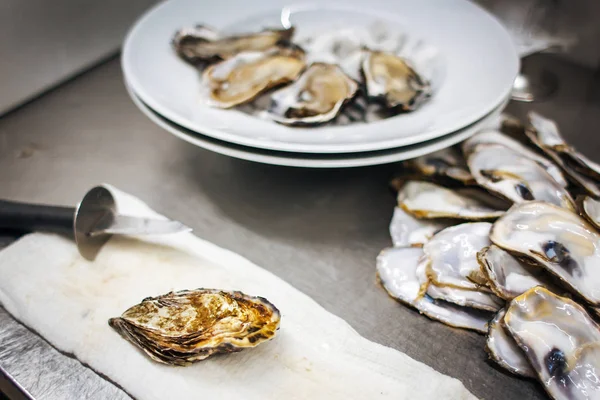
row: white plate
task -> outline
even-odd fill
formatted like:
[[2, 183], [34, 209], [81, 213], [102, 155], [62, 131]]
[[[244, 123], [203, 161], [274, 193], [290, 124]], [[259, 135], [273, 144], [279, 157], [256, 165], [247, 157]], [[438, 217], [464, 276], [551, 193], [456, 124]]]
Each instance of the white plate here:
[[[434, 139], [463, 128], [490, 113], [508, 96], [519, 68], [519, 58], [509, 35], [497, 20], [478, 6], [466, 0], [346, 0], [342, 5], [322, 4], [289, 5], [289, 0], [262, 0], [254, 3], [243, 0], [200, 1], [194, 0], [172, 0], [154, 7], [139, 20], [128, 34], [123, 49], [122, 64], [125, 77], [135, 92], [149, 107], [176, 124], [207, 136], [242, 145], [282, 151], [325, 153], [360, 152], [395, 148]], [[177, 57], [169, 44], [174, 32], [180, 28], [201, 23], [226, 31], [252, 31], [268, 26], [281, 26], [282, 9], [299, 30], [321, 30], [333, 26], [352, 26], [382, 21], [396, 30], [407, 33], [413, 41], [438, 50], [434, 86], [436, 91], [430, 100], [416, 111], [372, 123], [311, 128], [292, 128], [266, 121], [235, 110], [221, 110], [200, 105], [198, 72]]]
[[132, 88], [127, 85], [127, 90], [135, 105], [152, 121], [175, 136], [196, 146], [221, 154], [240, 159], [268, 164], [286, 166], [312, 168], [341, 168], [367, 166], [391, 163], [410, 159], [448, 147], [465, 140], [480, 130], [487, 127], [497, 127], [500, 114], [508, 102], [508, 98], [503, 101], [501, 105], [486, 116], [468, 127], [438, 139], [429, 141], [424, 144], [413, 145], [397, 149], [360, 153], [332, 154], [321, 154], [280, 152], [254, 148], [237, 145], [204, 136], [180, 126], [166, 119], [154, 111], [148, 106], [134, 93]]

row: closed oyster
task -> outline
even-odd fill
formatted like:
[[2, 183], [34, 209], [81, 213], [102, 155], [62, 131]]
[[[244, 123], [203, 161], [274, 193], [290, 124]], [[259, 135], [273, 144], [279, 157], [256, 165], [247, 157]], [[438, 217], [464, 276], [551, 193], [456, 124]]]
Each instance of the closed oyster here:
[[242, 52], [224, 61], [212, 65], [205, 69], [202, 75], [201, 87], [206, 103], [212, 106], [222, 108], [228, 108], [251, 101], [260, 94], [278, 85], [287, 83], [296, 79], [304, 68], [304, 53], [301, 49], [293, 47], [275, 47], [263, 52]]
[[358, 89], [358, 84], [353, 80], [337, 65], [317, 62], [310, 65], [294, 83], [277, 91], [271, 95], [271, 103], [268, 109], [268, 116], [275, 121], [287, 125], [314, 125], [329, 122], [338, 115], [343, 105], [354, 97]]
[[207, 358], [213, 354], [234, 352], [257, 345], [274, 337], [280, 321], [280, 314], [277, 308], [264, 298], [249, 296], [237, 291], [225, 291], [213, 289], [199, 289], [174, 292], [153, 298], [146, 298], [139, 304], [128, 309], [119, 317], [110, 319], [109, 324], [126, 339], [141, 349], [152, 359], [162, 363], [182, 366]]
[[545, 169], [548, 174], [562, 187], [567, 187], [568, 183], [558, 166], [527, 147], [520, 142], [499, 131], [493, 130], [486, 130], [477, 134], [462, 143], [462, 150], [466, 156], [470, 155], [479, 144], [494, 144], [501, 145], [535, 162]]
[[451, 286], [464, 289], [490, 291], [473, 282], [469, 277], [474, 274], [480, 274], [481, 270], [477, 260], [477, 253], [483, 248], [490, 245], [489, 234], [492, 224], [485, 222], [465, 223], [447, 228], [435, 234], [431, 240], [424, 245], [423, 250], [429, 259], [428, 274], [433, 283], [439, 286]]
[[584, 196], [578, 199], [579, 207], [581, 211], [583, 216], [597, 228], [600, 229], [600, 200], [595, 199], [589, 196]]
[[486, 340], [486, 350], [491, 359], [503, 368], [514, 374], [528, 378], [532, 378], [536, 376], [535, 372], [531, 366], [526, 356], [509, 333], [505, 330], [504, 326], [505, 309], [501, 309], [490, 322]]
[[451, 221], [441, 220], [425, 220], [416, 218], [399, 207], [395, 207], [392, 219], [389, 228], [390, 233], [394, 246], [399, 247], [413, 246], [422, 247], [434, 234], [447, 227], [453, 224]]
[[491, 242], [512, 253], [531, 259], [562, 280], [564, 284], [581, 296], [592, 305], [600, 306], [600, 235], [591, 224], [573, 212], [549, 203], [536, 201], [515, 205], [502, 217], [494, 223], [490, 236]]
[[478, 252], [477, 257], [479, 263], [490, 284], [489, 286], [495, 294], [506, 300], [510, 300], [533, 287], [542, 285], [556, 291], [555, 287], [549, 280], [546, 272], [543, 268], [530, 265], [516, 258], [509, 253], [495, 245], [491, 245]]
[[[397, 247], [383, 250], [377, 258], [377, 269], [379, 280], [390, 296], [399, 301], [416, 309], [421, 313], [433, 319], [454, 327], [474, 330], [481, 333], [485, 333], [487, 329], [487, 323], [491, 317], [490, 313], [474, 309], [459, 306], [443, 301], [433, 299], [425, 293], [428, 285], [423, 266], [423, 249], [412, 247], [401, 248]], [[421, 271], [420, 277], [416, 271]]]
[[544, 388], [553, 399], [595, 399], [600, 397], [600, 330], [598, 326], [581, 306], [568, 298], [557, 296], [543, 287], [535, 287], [514, 299], [508, 308], [504, 319], [506, 328], [527, 357]]
[[471, 189], [463, 189], [451, 190], [432, 183], [420, 181], [407, 181], [401, 186], [397, 197], [398, 205], [406, 211], [418, 218], [453, 218], [471, 220], [478, 220], [493, 219], [500, 216], [505, 212], [497, 208], [499, 201], [483, 192]]
[[471, 184], [475, 182], [461, 154], [456, 148], [451, 147], [409, 160], [404, 162], [403, 165], [406, 174], [414, 174], [421, 177], [426, 177], [435, 181], [440, 181], [452, 183]]
[[294, 28], [284, 29], [266, 29], [260, 32], [227, 36], [223, 36], [216, 31], [206, 26], [197, 26], [193, 28], [186, 28], [176, 32], [172, 41], [173, 46], [180, 57], [193, 64], [205, 62], [211, 62], [228, 59], [242, 52], [261, 52], [271, 48], [281, 42], [290, 40], [294, 32]]
[[470, 170], [478, 184], [495, 193], [517, 203], [534, 200], [543, 200], [572, 210], [575, 208], [573, 200], [565, 188], [558, 183], [547, 171], [536, 162], [509, 148], [502, 145], [492, 144], [479, 144], [471, 152], [467, 160]]
[[375, 101], [382, 103], [386, 108], [395, 110], [408, 111], [414, 110], [425, 100], [430, 96], [431, 92], [430, 84], [420, 76], [408, 63], [405, 59], [394, 54], [378, 51], [367, 50], [362, 63], [362, 71], [366, 85], [366, 89], [368, 97]]

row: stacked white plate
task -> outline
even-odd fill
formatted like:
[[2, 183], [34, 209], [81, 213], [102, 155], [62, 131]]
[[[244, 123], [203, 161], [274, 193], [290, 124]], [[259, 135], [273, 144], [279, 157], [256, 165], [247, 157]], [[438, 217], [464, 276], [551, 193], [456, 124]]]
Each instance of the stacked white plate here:
[[[350, 167], [388, 163], [412, 158], [450, 146], [467, 138], [486, 126], [494, 123], [508, 101], [513, 83], [519, 69], [519, 57], [509, 34], [496, 19], [478, 6], [466, 0], [346, 0], [341, 6], [334, 3], [291, 4], [286, 0], [262, 0], [258, 3], [239, 0], [222, 0], [214, 3], [191, 0], [171, 0], [156, 6], [140, 18], [128, 34], [123, 48], [122, 63], [127, 88], [135, 104], [153, 121], [169, 132], [192, 144], [233, 157], [270, 164], [306, 167]], [[174, 33], [180, 29], [204, 24], [223, 32], [241, 33], [293, 25], [298, 37], [350, 27], [384, 25], [403, 38], [406, 56], [431, 83], [433, 92], [430, 98], [415, 111], [376, 121], [347, 124], [331, 124], [313, 127], [290, 127], [235, 109], [219, 109], [203, 104], [200, 95], [200, 75], [198, 70], [178, 57], [171, 44]]]

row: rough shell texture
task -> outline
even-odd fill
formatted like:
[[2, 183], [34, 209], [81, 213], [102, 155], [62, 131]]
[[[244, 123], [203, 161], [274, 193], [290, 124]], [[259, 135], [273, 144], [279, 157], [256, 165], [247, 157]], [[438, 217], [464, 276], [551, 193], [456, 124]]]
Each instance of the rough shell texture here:
[[204, 359], [214, 354], [232, 352], [255, 346], [274, 337], [280, 323], [280, 314], [276, 307], [264, 298], [252, 297], [236, 291], [225, 291], [213, 289], [198, 289], [173, 292], [157, 297], [144, 299], [141, 303], [128, 309], [119, 317], [110, 319], [108, 323], [125, 338], [137, 346], [155, 361], [175, 365], [187, 365], [192, 362]]
[[452, 184], [457, 183], [467, 185], [475, 183], [473, 178], [460, 151], [456, 148], [450, 147], [410, 160], [404, 162], [405, 174], [413, 174], [420, 177], [425, 177], [435, 181]]

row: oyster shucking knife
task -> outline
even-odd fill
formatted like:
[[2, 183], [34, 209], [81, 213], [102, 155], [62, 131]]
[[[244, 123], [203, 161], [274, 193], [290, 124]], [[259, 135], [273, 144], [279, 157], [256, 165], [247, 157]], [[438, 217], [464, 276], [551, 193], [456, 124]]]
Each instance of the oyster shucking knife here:
[[139, 235], [168, 234], [192, 230], [178, 221], [162, 219], [144, 218], [121, 215], [117, 213], [115, 199], [109, 190], [103, 186], [96, 186], [87, 192], [77, 207], [67, 207], [33, 204], [8, 201], [0, 199], [0, 228], [16, 229], [23, 231], [42, 231], [73, 234], [80, 254], [88, 260], [93, 260], [101, 248], [112, 235]]

